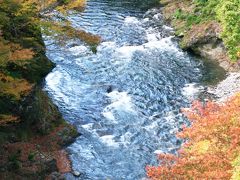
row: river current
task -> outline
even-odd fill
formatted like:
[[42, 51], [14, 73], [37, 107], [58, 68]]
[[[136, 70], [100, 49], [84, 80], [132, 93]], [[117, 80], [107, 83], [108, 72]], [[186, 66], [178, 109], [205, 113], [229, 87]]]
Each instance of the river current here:
[[50, 37], [45, 36], [45, 42], [47, 49], [47, 55], [57, 66], [46, 78], [45, 89], [58, 107], [66, 120], [77, 126], [78, 130], [81, 134], [67, 149], [70, 153], [73, 169], [81, 173], [80, 177], [67, 176], [67, 179], [118, 180], [136, 180], [146, 178], [145, 165], [157, 165], [156, 154], [162, 152], [175, 153], [182, 143], [176, 138], [175, 134], [187, 120], [180, 112], [181, 107], [187, 107], [196, 94], [197, 90], [195, 86], [199, 83], [202, 75], [199, 62], [178, 47], [176, 39], [173, 35], [172, 29], [164, 24], [160, 9], [151, 9], [146, 12], [140, 9], [135, 2], [111, 0], [88, 0], [85, 11], [71, 14], [67, 17], [75, 27], [101, 36], [103, 41], [97, 48], [97, 53], [93, 53], [88, 45], [76, 39], [66, 39], [65, 45], [60, 45]]

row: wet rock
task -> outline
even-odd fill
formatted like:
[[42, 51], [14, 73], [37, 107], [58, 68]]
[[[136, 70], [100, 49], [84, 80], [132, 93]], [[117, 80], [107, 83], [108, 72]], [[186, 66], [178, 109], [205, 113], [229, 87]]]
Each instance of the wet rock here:
[[152, 18], [155, 14], [159, 12], [160, 11], [156, 8], [152, 8], [154, 9], [149, 10], [144, 14], [143, 18]]
[[81, 174], [81, 173], [75, 170], [75, 171], [72, 172], [72, 173], [75, 177], [79, 177]]
[[80, 45], [79, 44], [74, 42], [69, 44], [66, 46], [69, 48], [75, 47]]
[[50, 173], [53, 172], [57, 171], [58, 170], [57, 167], [57, 161], [54, 159], [48, 159], [50, 160], [46, 160], [44, 163], [45, 167], [46, 167], [46, 171]]
[[58, 134], [59, 138], [60, 136], [61, 142], [60, 140], [60, 145], [67, 145], [73, 143], [76, 137], [80, 136], [80, 133], [78, 132], [76, 127], [69, 125], [66, 126], [66, 127], [61, 130]]
[[192, 48], [196, 54], [198, 54], [202, 57], [206, 58], [206, 59], [214, 61], [219, 63], [220, 67], [227, 71], [238, 71], [240, 68], [238, 64], [231, 61], [227, 54], [227, 51], [225, 47], [224, 46], [222, 41], [218, 41], [214, 42], [215, 41], [210, 41], [209, 43], [201, 44], [196, 44], [194, 48], [193, 46]]
[[110, 85], [107, 89], [107, 93], [111, 93], [113, 90], [113, 86]]
[[103, 136], [110, 135], [113, 133], [111, 130], [107, 129], [102, 129], [104, 130], [98, 130], [96, 131], [99, 136]]
[[61, 173], [57, 172], [54, 172], [52, 173], [47, 177], [51, 180], [65, 180], [66, 179]]
[[191, 30], [185, 34], [183, 38], [181, 43], [181, 47], [185, 49], [197, 46], [201, 44], [206, 44], [211, 42], [211, 44], [215, 44], [215, 42], [219, 40], [219, 38], [221, 30], [219, 23], [212, 21], [213, 22], [209, 22], [202, 24], [193, 26]]
[[0, 168], [0, 172], [2, 172], [6, 171], [6, 168], [2, 167]]
[[36, 88], [35, 88], [31, 95], [26, 98], [22, 103], [22, 110], [21, 115], [22, 119], [24, 119], [27, 124], [34, 124], [35, 127], [37, 131], [43, 134], [46, 134], [50, 132], [57, 124], [62, 124], [63, 120], [60, 113], [59, 112], [57, 107], [52, 103], [50, 99], [45, 92], [44, 92], [38, 87]]

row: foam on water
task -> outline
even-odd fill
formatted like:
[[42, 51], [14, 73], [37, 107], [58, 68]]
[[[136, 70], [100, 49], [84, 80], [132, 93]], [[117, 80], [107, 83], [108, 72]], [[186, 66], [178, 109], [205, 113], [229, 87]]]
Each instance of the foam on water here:
[[76, 56], [81, 55], [83, 56], [84, 55], [88, 52], [89, 52], [89, 50], [86, 46], [82, 45], [80, 46], [76, 46], [69, 48], [69, 50], [72, 54]]
[[189, 83], [191, 84], [187, 84], [183, 87], [182, 92], [182, 94], [186, 97], [191, 101], [192, 101], [197, 98], [199, 94], [203, 91], [203, 87], [202, 86], [198, 86], [200, 85], [195, 83]]
[[105, 117], [110, 120], [115, 121], [115, 123], [117, 123], [115, 117], [114, 118], [114, 113], [122, 112], [129, 113], [134, 113], [134, 106], [131, 101], [131, 97], [129, 96], [128, 96], [127, 92], [123, 92], [113, 91], [112, 92], [107, 94], [107, 95], [110, 99], [111, 100], [111, 104], [105, 107], [102, 113], [104, 116]]
[[114, 136], [112, 135], [106, 135], [101, 137], [100, 136], [101, 141], [105, 144], [112, 147], [119, 147], [119, 144], [118, 143], [114, 141]]
[[77, 126], [78, 130], [82, 134], [73, 144], [68, 147], [73, 168], [83, 174], [77, 179], [90, 179], [94, 180], [105, 179], [117, 179], [135, 180], [145, 178], [145, 166], [148, 164], [157, 165], [156, 153], [163, 152], [175, 153], [181, 143], [176, 137], [175, 134], [186, 120], [180, 112], [180, 108], [188, 106], [190, 102], [186, 96], [192, 96], [196, 93], [187, 88], [187, 84], [198, 83], [201, 75], [198, 65], [193, 58], [179, 49], [177, 43], [172, 35], [172, 29], [163, 24], [162, 16], [158, 9], [149, 10], [145, 15], [135, 6], [129, 6], [136, 2], [124, 1], [89, 0], [84, 12], [70, 15], [68, 18], [75, 27], [101, 36], [103, 40], [97, 48], [97, 54], [92, 53], [89, 46], [79, 40], [67, 39], [64, 46], [60, 46], [50, 37], [45, 37], [45, 42], [47, 46], [47, 54], [50, 59], [57, 64], [56, 68], [47, 76], [45, 88], [53, 100], [57, 104], [65, 119]]
[[116, 52], [118, 53], [115, 55], [121, 58], [125, 59], [129, 61], [131, 60], [134, 53], [134, 52], [139, 51], [143, 51], [144, 49], [144, 47], [142, 46], [123, 46], [119, 48], [117, 48]]
[[134, 25], [135, 23], [135, 25], [140, 23], [140, 21], [135, 17], [131, 17], [129, 16], [125, 18], [124, 23]]

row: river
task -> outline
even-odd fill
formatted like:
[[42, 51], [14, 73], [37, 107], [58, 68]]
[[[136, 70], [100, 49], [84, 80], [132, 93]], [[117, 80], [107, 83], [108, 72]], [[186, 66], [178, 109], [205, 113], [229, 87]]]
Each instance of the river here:
[[[67, 149], [71, 158], [73, 169], [81, 173], [80, 179], [103, 180], [107, 179], [116, 180], [135, 180], [142, 179], [146, 176], [145, 165], [157, 165], [156, 154], [162, 152], [175, 153], [182, 143], [176, 138], [175, 134], [187, 120], [180, 112], [180, 108], [189, 106], [190, 101], [196, 96], [198, 85], [202, 76], [201, 65], [196, 59], [180, 49], [177, 44], [177, 40], [173, 35], [172, 29], [164, 24], [160, 10], [156, 8], [145, 11], [140, 9], [135, 2], [111, 0], [88, 0], [85, 12], [72, 13], [67, 17], [75, 27], [101, 36], [103, 40], [97, 48], [97, 53], [93, 53], [88, 45], [76, 39], [67, 39], [64, 45], [60, 45], [50, 37], [45, 37], [45, 42], [47, 49], [47, 55], [57, 66], [46, 78], [45, 89], [58, 107], [66, 120], [77, 126], [78, 130], [81, 134]], [[66, 179], [75, 179], [72, 175]]]

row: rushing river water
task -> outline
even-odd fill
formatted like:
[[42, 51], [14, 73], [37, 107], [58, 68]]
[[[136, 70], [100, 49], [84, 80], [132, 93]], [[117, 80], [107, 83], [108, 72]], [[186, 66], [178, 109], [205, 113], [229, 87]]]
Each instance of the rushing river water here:
[[[57, 105], [66, 120], [77, 126], [79, 131], [82, 135], [68, 148], [74, 169], [82, 173], [79, 179], [108, 180], [137, 180], [145, 177], [145, 165], [157, 165], [156, 153], [163, 152], [175, 153], [181, 143], [174, 135], [186, 120], [180, 112], [180, 108], [188, 106], [191, 99], [194, 95], [195, 90], [191, 84], [198, 83], [201, 77], [199, 62], [178, 48], [177, 43], [172, 35], [172, 29], [163, 24], [161, 12], [157, 9], [152, 9], [147, 12], [140, 10], [134, 2], [113, 0], [89, 0], [84, 12], [70, 14], [68, 18], [74, 27], [102, 36], [103, 42], [98, 46], [96, 55], [92, 52], [90, 47], [78, 40], [66, 40], [66, 45], [62, 46], [49, 37], [44, 37], [47, 48], [47, 55], [57, 66], [46, 78], [45, 89]], [[70, 175], [67, 179], [74, 179]]]

